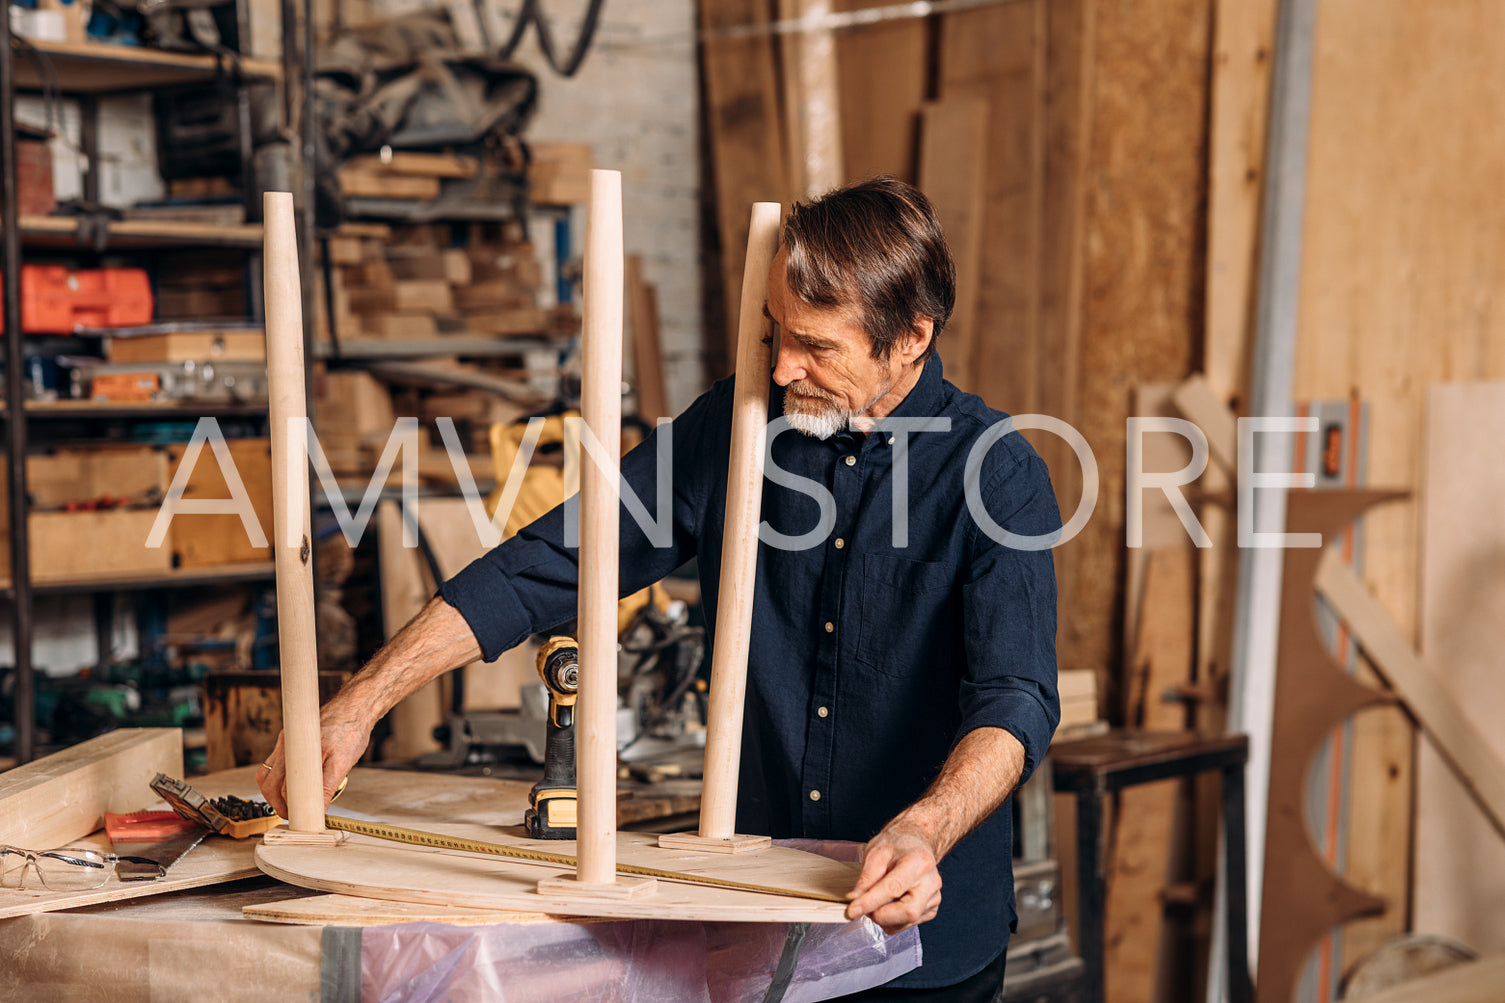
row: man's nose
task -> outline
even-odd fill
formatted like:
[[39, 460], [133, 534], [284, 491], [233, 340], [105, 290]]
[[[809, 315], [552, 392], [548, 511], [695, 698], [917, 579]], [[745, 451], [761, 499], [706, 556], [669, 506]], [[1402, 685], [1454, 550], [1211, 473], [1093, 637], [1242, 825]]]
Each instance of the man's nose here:
[[796, 352], [780, 339], [774, 367], [773, 376], [775, 383], [782, 387], [787, 386], [791, 383], [806, 378], [806, 372]]

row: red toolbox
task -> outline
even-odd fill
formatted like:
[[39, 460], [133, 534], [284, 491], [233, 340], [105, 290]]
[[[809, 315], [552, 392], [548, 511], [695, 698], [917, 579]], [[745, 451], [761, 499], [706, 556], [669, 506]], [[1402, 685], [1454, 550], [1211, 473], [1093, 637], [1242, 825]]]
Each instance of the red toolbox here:
[[23, 265], [21, 272], [21, 326], [24, 333], [71, 333], [79, 328], [113, 328], [145, 325], [152, 323], [154, 303], [148, 275], [144, 269], [122, 267], [86, 270], [78, 270], [56, 265]]

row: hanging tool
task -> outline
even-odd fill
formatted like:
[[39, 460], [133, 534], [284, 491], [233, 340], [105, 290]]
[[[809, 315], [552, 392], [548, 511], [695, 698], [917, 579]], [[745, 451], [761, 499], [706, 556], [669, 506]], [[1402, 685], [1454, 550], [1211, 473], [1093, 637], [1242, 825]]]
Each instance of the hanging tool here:
[[549, 706], [546, 727], [544, 776], [529, 793], [530, 807], [524, 815], [524, 824], [530, 836], [539, 839], [572, 839], [576, 838], [577, 796], [575, 750], [574, 710], [578, 694], [579, 656], [577, 642], [571, 637], [554, 636], [540, 648], [536, 660], [537, 670], [549, 692]]

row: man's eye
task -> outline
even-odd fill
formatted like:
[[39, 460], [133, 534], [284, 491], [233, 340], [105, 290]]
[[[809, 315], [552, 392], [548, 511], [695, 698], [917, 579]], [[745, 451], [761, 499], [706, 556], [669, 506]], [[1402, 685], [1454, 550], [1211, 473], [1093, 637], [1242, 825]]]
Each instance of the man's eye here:
[[761, 339], [761, 343], [765, 345], [771, 345], [773, 341], [773, 337], [771, 334], [765, 336]]

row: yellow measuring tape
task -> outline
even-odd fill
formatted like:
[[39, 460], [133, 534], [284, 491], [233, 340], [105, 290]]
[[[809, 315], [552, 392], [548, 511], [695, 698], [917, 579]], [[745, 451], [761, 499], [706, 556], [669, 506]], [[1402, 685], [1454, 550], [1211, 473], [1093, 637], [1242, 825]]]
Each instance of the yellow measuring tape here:
[[[325, 824], [329, 828], [382, 839], [443, 849], [477, 853], [573, 867], [577, 864], [575, 856], [446, 835], [333, 815], [326, 815]], [[846, 904], [846, 897], [819, 892], [795, 890], [620, 863], [615, 867], [618, 873], [821, 901]]]

